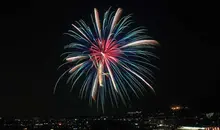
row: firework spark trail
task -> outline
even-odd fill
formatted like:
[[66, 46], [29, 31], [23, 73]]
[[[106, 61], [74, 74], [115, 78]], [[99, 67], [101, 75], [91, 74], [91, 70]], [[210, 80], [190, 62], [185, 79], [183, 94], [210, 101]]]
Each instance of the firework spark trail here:
[[101, 27], [99, 15], [98, 11], [95, 7], [94, 11], [95, 15], [95, 19], [96, 23], [99, 36], [100, 40], [101, 38]]
[[[94, 16], [91, 15], [94, 31], [89, 28], [83, 20], [81, 20], [75, 24], [72, 24], [74, 30], [68, 30], [67, 35], [74, 38], [77, 42], [72, 42], [64, 48], [71, 50], [62, 54], [63, 55], [68, 55], [64, 58], [66, 62], [59, 67], [60, 68], [67, 64], [72, 66], [60, 76], [54, 88], [54, 94], [58, 83], [65, 74], [70, 73], [67, 83], [71, 82], [71, 92], [75, 83], [84, 75], [86, 75], [85, 79], [80, 90], [80, 97], [85, 98], [89, 95], [89, 102], [92, 103], [92, 99], [97, 102], [97, 108], [100, 100], [102, 110], [104, 111], [105, 97], [108, 93], [112, 106], [118, 106], [118, 98], [126, 105], [126, 100], [130, 100], [129, 92], [133, 92], [139, 99], [139, 93], [143, 94], [147, 85], [154, 93], [155, 91], [149, 81], [152, 83], [149, 77], [154, 78], [152, 72], [147, 66], [157, 68], [151, 64], [151, 58], [158, 58], [153, 53], [148, 50], [159, 44], [158, 42], [149, 38], [145, 33], [146, 29], [141, 27], [138, 27], [127, 32], [126, 29], [128, 29], [133, 22], [130, 15], [121, 18], [122, 14], [122, 9], [118, 8], [116, 12], [110, 12], [110, 9], [106, 11], [102, 22], [101, 23], [98, 10], [94, 8]], [[144, 86], [141, 82], [145, 84]]]

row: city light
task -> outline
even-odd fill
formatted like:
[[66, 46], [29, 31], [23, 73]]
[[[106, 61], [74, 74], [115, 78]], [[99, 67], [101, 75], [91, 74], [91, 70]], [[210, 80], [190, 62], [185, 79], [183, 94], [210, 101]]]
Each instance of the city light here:
[[171, 106], [171, 110], [176, 111], [182, 109], [183, 107], [176, 105], [175, 106]]
[[[206, 114], [206, 113], [190, 116], [188, 116], [180, 117], [178, 113], [174, 116], [172, 115], [173, 111], [169, 111], [169, 113], [165, 113], [161, 112], [151, 113], [143, 116], [143, 113], [138, 111], [139, 112], [135, 111], [136, 112], [129, 112], [123, 115], [119, 116], [103, 116], [80, 118], [74, 118], [76, 117], [69, 119], [68, 118], [62, 119], [44, 119], [38, 118], [34, 120], [32, 119], [34, 118], [29, 119], [11, 118], [12, 119], [3, 118], [0, 121], [0, 129], [1, 127], [1, 122], [3, 127], [3, 128], [7, 129], [8, 128], [12, 129], [17, 128], [22, 129], [20, 130], [42, 129], [46, 128], [47, 130], [62, 129], [86, 130], [90, 130], [93, 126], [93, 124], [103, 125], [107, 127], [109, 126], [102, 122], [106, 122], [107, 123], [113, 121], [116, 123], [122, 124], [129, 125], [135, 129], [144, 128], [149, 129], [160, 130], [158, 129], [168, 130], [172, 129], [179, 130], [220, 130], [219, 125], [219, 113]], [[179, 105], [179, 107], [175, 106], [175, 110], [177, 108], [177, 109], [181, 108]], [[187, 120], [190, 120], [190, 123], [187, 122]], [[183, 111], [179, 111], [180, 113]]]
[[204, 127], [193, 127], [187, 126], [183, 126], [177, 129], [190, 130], [201, 130], [202, 128], [202, 130], [206, 128]]
[[207, 130], [220, 130], [220, 127], [209, 127], [207, 128], [205, 129]]

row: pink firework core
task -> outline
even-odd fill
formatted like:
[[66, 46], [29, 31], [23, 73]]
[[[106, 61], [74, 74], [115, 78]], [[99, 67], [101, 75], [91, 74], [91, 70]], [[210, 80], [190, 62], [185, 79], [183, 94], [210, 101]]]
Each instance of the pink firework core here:
[[98, 45], [96, 44], [92, 44], [92, 46], [90, 48], [90, 54], [92, 58], [91, 58], [96, 65], [101, 62], [102, 64], [106, 64], [108, 62], [117, 62], [118, 60], [118, 56], [121, 54], [118, 44], [116, 44], [116, 41], [112, 41], [110, 38], [109, 40], [105, 41], [107, 40], [98, 40]]

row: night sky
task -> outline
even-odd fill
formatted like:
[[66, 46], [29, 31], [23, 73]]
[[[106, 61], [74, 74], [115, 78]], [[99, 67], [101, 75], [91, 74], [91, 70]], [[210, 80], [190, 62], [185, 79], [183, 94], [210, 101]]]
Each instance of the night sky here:
[[139, 100], [134, 100], [133, 105], [129, 108], [121, 107], [117, 109], [106, 108], [107, 114], [120, 113], [140, 108], [147, 112], [157, 109], [165, 109], [172, 104], [180, 104], [187, 105], [191, 108], [202, 111], [215, 111], [219, 110], [218, 104], [219, 84], [219, 54], [220, 45], [218, 40], [214, 40], [217, 29], [216, 30], [215, 24], [217, 17], [216, 10], [213, 3], [189, 2], [177, 1], [179, 2], [151, 0], [140, 0], [132, 2], [122, 1], [107, 1], [103, 2], [93, 1], [89, 2], [72, 0], [59, 2], [53, 1], [36, 1], [17, 2], [15, 3], [11, 1], [1, 5], [1, 18], [0, 22], [1, 38], [1, 71], [0, 94], [0, 115], [11, 116], [69, 116], [92, 115], [98, 115], [96, 107], [90, 108], [87, 100], [82, 100], [78, 99], [78, 92], [69, 93], [69, 86], [62, 84], [58, 89], [57, 95], [53, 95], [53, 88], [56, 81], [62, 71], [57, 71], [57, 67], [63, 62], [59, 55], [63, 52], [63, 46], [68, 43], [63, 42], [63, 33], [69, 29], [71, 24], [80, 19], [90, 22], [90, 16], [95, 6], [103, 14], [111, 5], [114, 10], [119, 7], [123, 8], [125, 15], [133, 13], [137, 25], [148, 27], [148, 34], [160, 42], [161, 46], [157, 50], [157, 55], [161, 58], [158, 62], [159, 71], [155, 71], [157, 79], [154, 86], [157, 96], [153, 95], [150, 91], [143, 97]]

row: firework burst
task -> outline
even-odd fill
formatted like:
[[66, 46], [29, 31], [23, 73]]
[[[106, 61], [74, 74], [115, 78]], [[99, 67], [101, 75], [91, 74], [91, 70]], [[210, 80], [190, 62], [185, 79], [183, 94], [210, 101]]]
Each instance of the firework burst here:
[[67, 56], [65, 58], [66, 62], [59, 67], [69, 64], [73, 66], [65, 71], [59, 78], [54, 88], [54, 94], [58, 83], [63, 76], [68, 73], [70, 74], [67, 83], [71, 82], [71, 91], [76, 83], [82, 75], [86, 75], [80, 91], [80, 97], [83, 98], [89, 96], [90, 104], [93, 100], [101, 103], [102, 108], [104, 111], [105, 97], [108, 95], [113, 106], [118, 106], [119, 98], [126, 106], [126, 101], [131, 99], [129, 97], [131, 91], [133, 93], [137, 96], [145, 90], [147, 85], [154, 93], [154, 90], [148, 81], [152, 82], [149, 77], [153, 77], [152, 72], [149, 68], [149, 66], [156, 67], [150, 63], [151, 57], [157, 57], [152, 53], [147, 50], [155, 45], [158, 45], [158, 42], [145, 35], [146, 29], [141, 27], [135, 28], [133, 30], [127, 31], [133, 22], [130, 15], [121, 18], [122, 10], [120, 7], [116, 12], [110, 12], [110, 9], [105, 12], [103, 22], [100, 21], [99, 14], [95, 7], [94, 13], [91, 17], [94, 28], [93, 30], [82, 20], [73, 25], [73, 30], [69, 30], [66, 34], [74, 38], [78, 42], [71, 43], [64, 48], [70, 49], [70, 52], [66, 52]]

